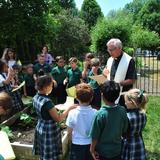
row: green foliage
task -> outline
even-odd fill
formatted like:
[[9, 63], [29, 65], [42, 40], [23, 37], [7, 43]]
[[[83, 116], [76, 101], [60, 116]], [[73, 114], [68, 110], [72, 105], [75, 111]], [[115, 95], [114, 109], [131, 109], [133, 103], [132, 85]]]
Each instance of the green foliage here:
[[96, 1], [97, 0], [84, 0], [82, 6], [80, 13], [80, 16], [85, 22], [88, 26], [90, 30], [93, 26], [97, 25], [96, 24], [98, 19], [102, 17], [103, 17], [103, 12], [102, 14], [101, 9], [100, 7]]
[[122, 49], [128, 54], [131, 56], [133, 56], [134, 52], [134, 49], [133, 48], [125, 47]]
[[99, 55], [103, 55], [106, 54], [106, 44], [109, 39], [114, 38], [118, 38], [122, 41], [124, 46], [127, 45], [130, 33], [130, 25], [126, 22], [128, 21], [123, 21], [108, 19], [104, 19], [99, 20], [97, 24], [93, 29], [91, 33], [91, 36], [92, 44], [90, 48], [91, 50], [92, 51], [99, 54]]
[[55, 55], [65, 55], [67, 58], [73, 56], [77, 56], [77, 57], [88, 50], [86, 47], [89, 41], [89, 32], [87, 27], [82, 19], [78, 17], [72, 15], [69, 11], [63, 10], [61, 13], [56, 16], [57, 26], [56, 30], [56, 34], [53, 42], [52, 43], [54, 50]]
[[20, 120], [21, 120], [27, 125], [28, 124], [32, 124], [34, 119], [34, 118], [29, 115], [30, 114], [22, 113], [20, 116]]
[[134, 48], [140, 48], [145, 49], [156, 50], [154, 49], [158, 47], [160, 42], [160, 38], [157, 33], [153, 32], [155, 31], [150, 31], [139, 26], [134, 26], [132, 29], [132, 33], [130, 39], [131, 43]]
[[138, 23], [152, 31], [154, 31], [158, 33], [160, 36], [160, 22], [159, 24], [160, 20], [160, 0], [147, 0], [143, 7], [142, 8], [138, 15], [138, 20], [137, 24]]
[[130, 14], [133, 16], [133, 21], [135, 22], [137, 20], [137, 16], [140, 11], [142, 8], [146, 0], [133, 0], [133, 1], [125, 5], [124, 9], [123, 10], [127, 12], [127, 15]]
[[0, 125], [1, 132], [2, 131], [6, 132], [6, 133], [10, 139], [11, 137], [12, 139], [13, 135], [12, 130], [8, 127], [10, 126], [3, 125]]

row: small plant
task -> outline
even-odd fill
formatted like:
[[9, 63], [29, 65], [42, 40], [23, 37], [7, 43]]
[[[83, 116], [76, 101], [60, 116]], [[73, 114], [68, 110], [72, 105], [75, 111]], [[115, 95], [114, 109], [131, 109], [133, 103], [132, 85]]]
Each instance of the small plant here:
[[26, 124], [32, 124], [34, 119], [34, 118], [29, 115], [25, 113], [22, 113], [20, 117], [20, 121], [21, 120]]
[[4, 125], [0, 125], [0, 130], [6, 132], [6, 133], [10, 139], [11, 137], [12, 139], [13, 135], [12, 131], [9, 127], [9, 126]]

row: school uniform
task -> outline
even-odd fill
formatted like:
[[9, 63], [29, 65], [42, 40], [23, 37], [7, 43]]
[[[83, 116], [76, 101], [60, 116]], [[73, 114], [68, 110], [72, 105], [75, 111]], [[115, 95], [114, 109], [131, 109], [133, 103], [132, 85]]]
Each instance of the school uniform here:
[[80, 106], [75, 109], [70, 111], [66, 121], [66, 124], [68, 127], [73, 129], [72, 134], [72, 142], [71, 147], [70, 160], [91, 160], [93, 159], [89, 151], [91, 142], [91, 137], [89, 136], [91, 125], [93, 121], [94, 115], [95, 117], [96, 110], [94, 109], [89, 105], [90, 106]]
[[38, 73], [40, 69], [44, 71], [44, 73], [50, 73], [51, 71], [51, 66], [49, 64], [45, 63], [44, 64], [36, 63], [33, 68], [35, 74], [39, 74]]
[[121, 138], [122, 134], [126, 132], [127, 130], [128, 125], [128, 121], [126, 111], [124, 107], [117, 105], [111, 107], [111, 106], [104, 105], [98, 110], [94, 120], [93, 123], [92, 129], [91, 130], [91, 134], [92, 140], [97, 140], [96, 150], [100, 156], [104, 157], [106, 159], [113, 159], [121, 154]]
[[78, 67], [77, 68], [73, 70], [72, 68], [67, 71], [68, 83], [68, 88], [69, 88], [78, 84], [82, 81], [79, 80], [82, 78], [82, 73]]
[[66, 87], [63, 83], [64, 80], [67, 76], [67, 72], [65, 68], [63, 67], [62, 67], [57, 66], [53, 68], [51, 72], [51, 74], [54, 79], [57, 83], [57, 87], [55, 89], [54, 87], [53, 93], [57, 99], [57, 104], [61, 104], [65, 103], [67, 94], [66, 91]]
[[33, 98], [33, 105], [35, 109], [38, 116], [38, 122], [35, 129], [35, 135], [33, 149], [33, 154], [38, 155], [40, 155], [40, 159], [47, 160], [58, 160], [58, 156], [62, 153], [61, 132], [59, 126], [58, 128], [57, 124], [58, 123], [54, 121], [50, 115], [48, 111], [50, 109], [53, 107], [54, 107], [51, 100], [47, 96], [40, 94], [36, 94]]
[[[101, 106], [101, 96], [100, 87], [98, 83], [96, 83], [98, 82], [92, 79], [89, 79], [89, 83], [88, 83], [92, 88], [94, 91], [93, 99], [92, 100], [91, 104], [93, 107], [100, 108]], [[97, 72], [97, 76], [98, 75], [102, 74], [102, 70], [99, 68]], [[89, 73], [89, 76], [94, 76], [93, 71], [92, 73], [92, 69]]]
[[21, 99], [21, 96], [19, 90], [12, 92], [12, 88], [10, 84], [4, 84], [3, 81], [5, 81], [7, 77], [7, 74], [5, 73], [0, 73], [0, 91], [4, 91], [8, 93], [11, 97], [12, 101], [12, 113], [15, 113], [23, 109], [24, 108], [23, 103]]
[[145, 160], [146, 158], [145, 152], [145, 148], [142, 136], [142, 131], [144, 128], [146, 124], [147, 118], [146, 120], [146, 115], [145, 113], [141, 113], [136, 109], [131, 109], [133, 110], [128, 110], [127, 116], [129, 120], [129, 127], [127, 135], [123, 138], [123, 143], [122, 156], [122, 160]]
[[27, 95], [28, 96], [32, 96], [33, 97], [36, 93], [35, 85], [35, 81], [33, 75], [29, 74], [25, 74], [24, 77], [25, 84]]

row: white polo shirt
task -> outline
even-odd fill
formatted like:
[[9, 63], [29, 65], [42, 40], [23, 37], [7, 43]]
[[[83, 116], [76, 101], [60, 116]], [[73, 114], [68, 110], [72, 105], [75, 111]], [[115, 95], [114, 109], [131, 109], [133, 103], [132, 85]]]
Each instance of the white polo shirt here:
[[66, 125], [71, 128], [73, 129], [72, 134], [72, 142], [73, 144], [82, 145], [86, 145], [91, 144], [91, 139], [89, 135], [92, 124], [93, 119], [97, 110], [92, 108], [90, 105], [88, 106], [80, 106], [75, 109], [74, 109], [70, 111], [66, 121]]

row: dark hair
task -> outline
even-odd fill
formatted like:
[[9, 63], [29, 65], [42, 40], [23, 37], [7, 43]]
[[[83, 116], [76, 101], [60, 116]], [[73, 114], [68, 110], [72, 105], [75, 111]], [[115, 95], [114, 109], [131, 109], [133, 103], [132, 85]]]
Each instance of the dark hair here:
[[91, 59], [95, 57], [93, 53], [87, 53], [85, 56], [85, 58], [90, 58]]
[[8, 93], [4, 92], [0, 92], [0, 106], [2, 106], [4, 110], [8, 110], [8, 109], [12, 108], [12, 100]]
[[93, 90], [91, 86], [85, 83], [81, 83], [80, 85], [79, 83], [76, 87], [76, 95], [77, 99], [81, 101], [83, 103], [87, 103], [91, 102], [91, 101], [93, 97]]
[[120, 88], [119, 84], [114, 81], [106, 81], [101, 87], [101, 92], [103, 93], [103, 97], [108, 101], [111, 102], [115, 102], [115, 101], [119, 96], [120, 92]]
[[4, 60], [0, 60], [0, 73], [4, 72], [4, 66], [7, 65], [5, 61]]
[[38, 77], [36, 81], [36, 88], [37, 90], [41, 90], [53, 83], [53, 80], [51, 76], [49, 75], [45, 75]]
[[72, 57], [69, 59], [69, 63], [73, 62], [75, 63], [79, 62], [78, 61], [76, 57]]
[[56, 62], [59, 62], [59, 60], [64, 60], [64, 57], [62, 56], [57, 56], [55, 59]]
[[4, 59], [8, 62], [10, 58], [9, 57], [8, 53], [11, 52], [13, 53], [14, 59], [16, 59], [16, 53], [14, 49], [13, 48], [9, 48], [6, 50], [6, 54], [4, 55]]

